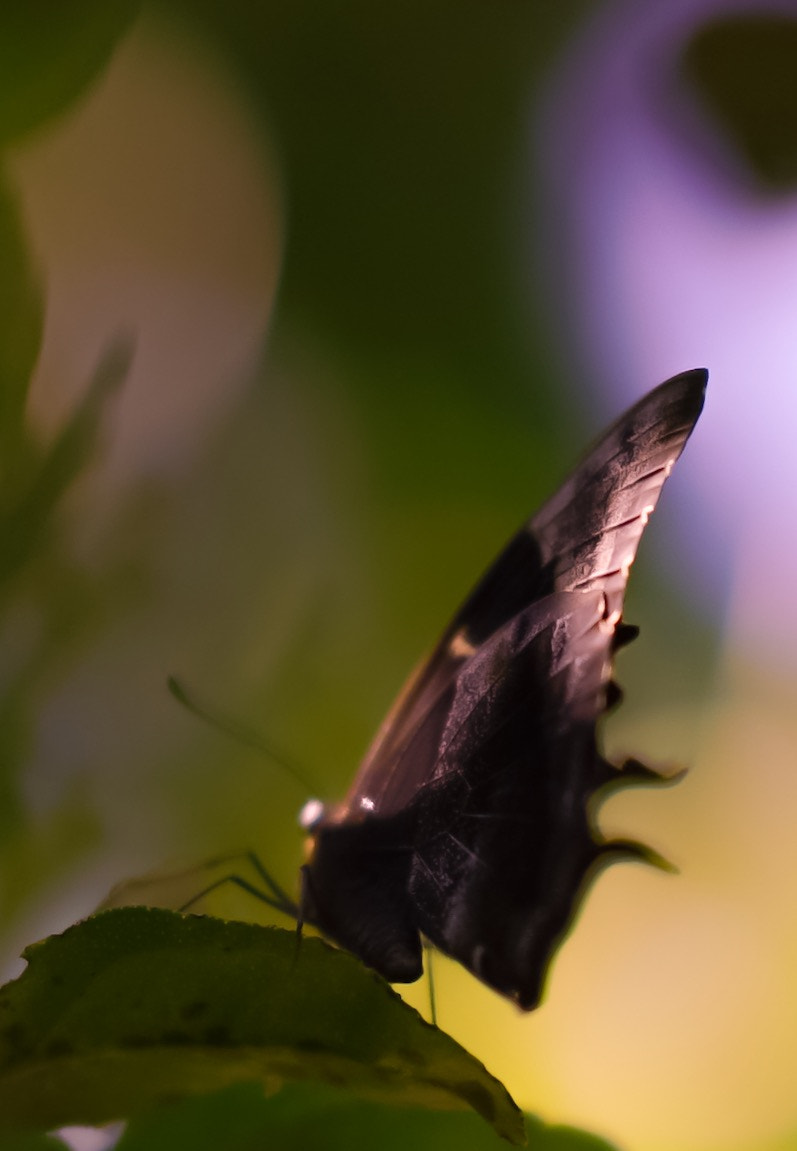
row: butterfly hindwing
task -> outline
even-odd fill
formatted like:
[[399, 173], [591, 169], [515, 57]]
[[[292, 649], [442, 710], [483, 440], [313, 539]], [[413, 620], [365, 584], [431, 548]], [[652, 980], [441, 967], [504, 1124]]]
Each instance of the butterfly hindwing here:
[[621, 772], [604, 761], [597, 748], [596, 723], [620, 694], [611, 679], [614, 652], [637, 633], [621, 617], [627, 576], [646, 522], [702, 408], [707, 373], [697, 370], [675, 377], [647, 395], [608, 430], [562, 487], [511, 540], [452, 620], [432, 654], [408, 684], [366, 756], [344, 803], [324, 814], [312, 831], [310, 859], [304, 870], [306, 917], [392, 981], [412, 981], [421, 973], [421, 933], [487, 983], [528, 1010], [537, 1003], [548, 963], [576, 908], [587, 881], [613, 846], [602, 844], [590, 821], [590, 797]]
[[536, 1004], [549, 941], [559, 938], [570, 916], [572, 899], [598, 854], [586, 811], [590, 795], [607, 780], [607, 767], [596, 751], [594, 714], [603, 707], [610, 670], [602, 593], [555, 593], [529, 607], [484, 644], [477, 659], [459, 678], [450, 727], [442, 742], [437, 780], [421, 800], [410, 884], [422, 934], [485, 981], [523, 1006]]

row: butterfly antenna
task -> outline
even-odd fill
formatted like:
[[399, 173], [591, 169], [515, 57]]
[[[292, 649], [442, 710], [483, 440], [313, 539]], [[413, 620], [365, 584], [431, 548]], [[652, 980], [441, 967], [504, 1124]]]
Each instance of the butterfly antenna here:
[[279, 766], [299, 783], [307, 794], [319, 795], [319, 790], [305, 774], [302, 768], [273, 744], [265, 740], [257, 733], [236, 721], [213, 710], [197, 700], [177, 677], [170, 675], [167, 679], [167, 687], [173, 698], [192, 714], [213, 728], [229, 736], [241, 744], [257, 751]]

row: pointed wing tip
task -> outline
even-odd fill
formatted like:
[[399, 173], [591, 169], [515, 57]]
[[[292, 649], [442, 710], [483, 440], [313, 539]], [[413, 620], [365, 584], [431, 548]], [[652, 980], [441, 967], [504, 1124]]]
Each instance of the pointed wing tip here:
[[709, 377], [709, 370], [701, 367], [687, 370], [677, 375], [674, 379], [682, 378], [693, 382], [696, 386], [699, 385], [705, 388]]
[[694, 424], [703, 409], [709, 376], [708, 370], [704, 368], [695, 368], [680, 373], [672, 377], [660, 385], [660, 389], [671, 391], [678, 389], [682, 390], [682, 401], [689, 417]]

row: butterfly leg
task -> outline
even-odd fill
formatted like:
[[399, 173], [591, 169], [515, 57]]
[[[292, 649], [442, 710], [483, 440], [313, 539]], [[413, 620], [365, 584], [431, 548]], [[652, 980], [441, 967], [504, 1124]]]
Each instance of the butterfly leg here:
[[298, 920], [300, 913], [299, 908], [268, 870], [254, 851], [248, 850], [224, 856], [216, 857], [202, 866], [207, 869], [214, 868], [237, 860], [247, 862], [261, 882], [261, 886], [246, 879], [235, 872], [222, 876], [206, 886], [178, 909], [181, 913], [186, 911], [204, 897], [228, 883], [233, 884], [268, 906]]
[[424, 966], [426, 973], [427, 983], [429, 998], [430, 1020], [433, 1026], [437, 1027], [437, 1007], [436, 988], [434, 974], [434, 954], [435, 950], [432, 944], [424, 939], [423, 944], [425, 960]]
[[298, 963], [303, 935], [303, 931], [307, 910], [310, 905], [310, 888], [311, 882], [307, 866], [303, 865], [300, 869], [300, 893], [299, 902], [296, 912], [296, 938], [294, 956], [294, 966]]

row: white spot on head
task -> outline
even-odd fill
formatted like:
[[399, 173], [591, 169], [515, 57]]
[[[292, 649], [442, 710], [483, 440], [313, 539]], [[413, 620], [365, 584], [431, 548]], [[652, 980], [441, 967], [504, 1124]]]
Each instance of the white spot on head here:
[[375, 810], [375, 801], [369, 797], [365, 796], [362, 796], [359, 801], [360, 808], [365, 811], [371, 812]]
[[314, 798], [309, 800], [304, 804], [299, 813], [298, 820], [300, 825], [304, 830], [309, 831], [313, 830], [321, 820], [325, 813], [325, 806], [322, 801]]

